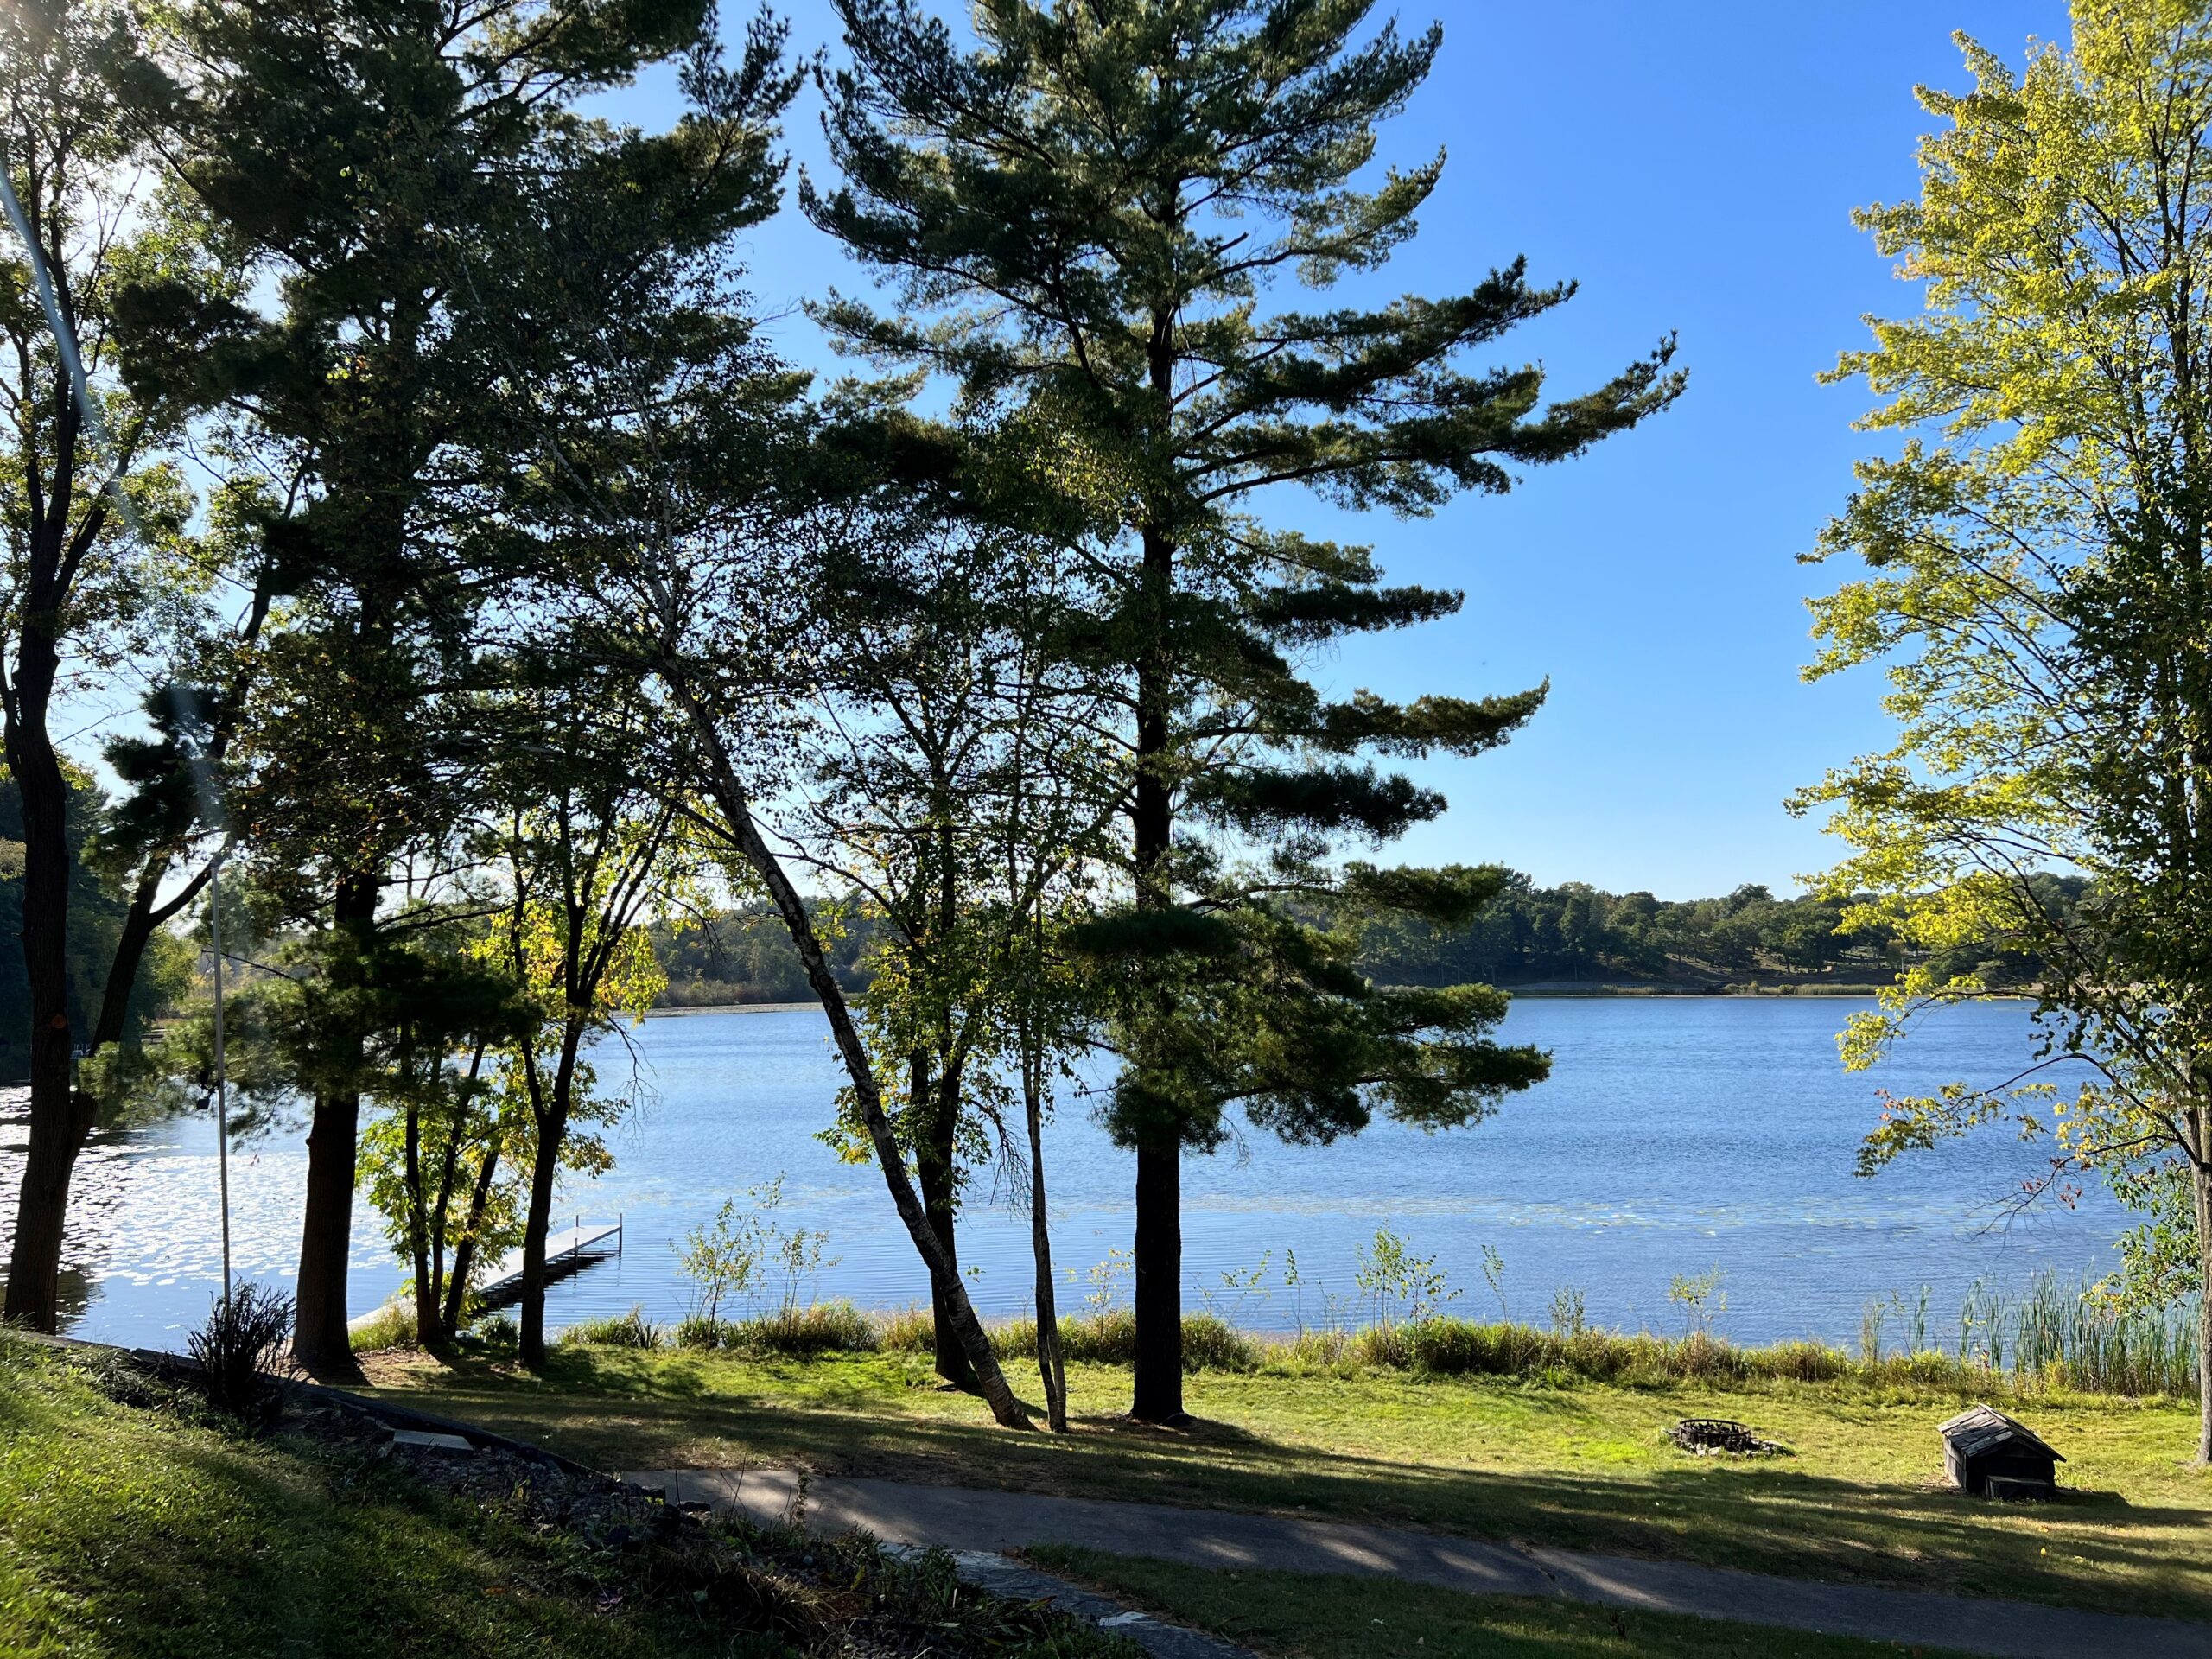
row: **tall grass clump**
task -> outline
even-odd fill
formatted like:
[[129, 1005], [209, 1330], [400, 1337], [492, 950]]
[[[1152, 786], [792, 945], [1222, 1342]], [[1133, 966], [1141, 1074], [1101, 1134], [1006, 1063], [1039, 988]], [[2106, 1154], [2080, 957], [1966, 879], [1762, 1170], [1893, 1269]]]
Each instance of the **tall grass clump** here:
[[255, 1427], [267, 1427], [281, 1415], [296, 1371], [287, 1352], [296, 1313], [291, 1297], [270, 1287], [245, 1282], [214, 1298], [207, 1320], [187, 1338], [188, 1352], [199, 1367], [198, 1385], [211, 1406]]
[[878, 1344], [883, 1351], [904, 1353], [932, 1353], [934, 1350], [934, 1320], [930, 1308], [911, 1306], [891, 1313], [877, 1316], [876, 1325]]
[[623, 1315], [583, 1320], [565, 1329], [562, 1341], [575, 1345], [649, 1350], [664, 1345], [663, 1329], [645, 1318], [640, 1306], [635, 1306]]
[[720, 1319], [699, 1313], [688, 1316], [675, 1326], [674, 1340], [677, 1347], [765, 1356], [776, 1355], [804, 1357], [831, 1352], [874, 1352], [885, 1346], [884, 1332], [889, 1322], [873, 1319], [848, 1301], [778, 1309], [772, 1313], [740, 1319]]
[[801, 1357], [829, 1352], [870, 1352], [880, 1346], [878, 1325], [847, 1300], [800, 1307], [787, 1307], [734, 1324], [728, 1346], [751, 1352]]
[[[1249, 1372], [1259, 1369], [1266, 1356], [1266, 1344], [1211, 1313], [1185, 1314], [1183, 1323], [1183, 1363], [1186, 1371], [1217, 1370]], [[1064, 1357], [1070, 1363], [1122, 1366], [1134, 1364], [1135, 1330], [1133, 1313], [1124, 1307], [1060, 1319], [1058, 1328]], [[1003, 1362], [1032, 1359], [1036, 1352], [1036, 1325], [1033, 1318], [1026, 1315], [994, 1323], [989, 1332], [995, 1351]], [[918, 1342], [914, 1351], [929, 1351], [928, 1341]], [[921, 1326], [925, 1338], [929, 1329], [925, 1317]]]
[[1907, 1343], [1883, 1351], [1872, 1314], [1859, 1356], [1811, 1339], [1743, 1348], [1700, 1329], [1680, 1338], [1584, 1328], [1552, 1329], [1441, 1317], [1343, 1331], [1313, 1331], [1268, 1348], [1268, 1361], [1291, 1369], [1385, 1369], [1440, 1376], [1548, 1376], [1634, 1385], [1691, 1382], [1726, 1384], [1840, 1382], [1966, 1392], [2004, 1387], [2022, 1391], [2051, 1389], [2133, 1396], [2190, 1396], [2196, 1389], [2192, 1306], [2146, 1313], [2110, 1309], [2048, 1276], [2013, 1300], [1981, 1291], [1970, 1299], [1961, 1325], [1969, 1333], [1953, 1354]]
[[1988, 1293], [1979, 1281], [1969, 1293], [1961, 1319], [1959, 1357], [2017, 1377], [2086, 1391], [2132, 1395], [2188, 1395], [2196, 1387], [2196, 1305], [2192, 1298], [2163, 1308], [2114, 1307], [2078, 1284], [2070, 1286], [2047, 1271], [2015, 1300]]
[[413, 1345], [419, 1332], [410, 1308], [394, 1301], [386, 1301], [366, 1322], [349, 1331], [349, 1346], [354, 1353], [376, 1352]]
[[1291, 1363], [1407, 1370], [1437, 1376], [1549, 1376], [1611, 1382], [1659, 1384], [1678, 1382], [1743, 1382], [1761, 1380], [1827, 1381], [1849, 1374], [1848, 1357], [1815, 1343], [1790, 1343], [1766, 1349], [1742, 1349], [1700, 1330], [1681, 1338], [1590, 1328], [1541, 1330], [1526, 1325], [1433, 1317], [1407, 1324], [1371, 1325], [1347, 1333], [1309, 1333], [1285, 1351]]

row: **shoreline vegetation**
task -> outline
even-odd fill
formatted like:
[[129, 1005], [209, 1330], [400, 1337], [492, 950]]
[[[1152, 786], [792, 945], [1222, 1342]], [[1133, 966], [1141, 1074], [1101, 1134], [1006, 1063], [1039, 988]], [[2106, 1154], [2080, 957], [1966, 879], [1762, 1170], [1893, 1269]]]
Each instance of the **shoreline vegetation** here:
[[[1844, 1383], [2018, 1399], [2074, 1395], [2183, 1402], [2195, 1398], [2191, 1309], [2152, 1314], [2104, 1313], [2074, 1290], [2044, 1280], [2018, 1297], [1969, 1299], [1957, 1341], [1947, 1350], [1929, 1335], [1924, 1303], [1916, 1312], [1897, 1299], [1870, 1304], [1858, 1351], [1811, 1338], [1743, 1345], [1700, 1329], [1679, 1337], [1592, 1327], [1542, 1329], [1525, 1323], [1441, 1316], [1274, 1332], [1238, 1326], [1212, 1312], [1185, 1314], [1182, 1325], [1185, 1371], [1348, 1379], [1370, 1375], [1507, 1378], [1568, 1389], [1584, 1382], [1646, 1388], [1690, 1382], [1726, 1389], [1773, 1383]], [[804, 1359], [829, 1355], [930, 1355], [934, 1337], [927, 1307], [870, 1312], [842, 1300], [728, 1319], [688, 1318], [668, 1325], [648, 1319], [642, 1308], [571, 1325], [559, 1338], [567, 1346]], [[1062, 1316], [1060, 1344], [1068, 1363], [1126, 1369], [1134, 1363], [1137, 1334], [1128, 1309]], [[1035, 1320], [1019, 1316], [986, 1323], [995, 1354], [1010, 1368], [1034, 1359]], [[392, 1310], [353, 1333], [356, 1353], [411, 1347], [414, 1324], [403, 1310]], [[512, 1343], [512, 1322], [499, 1314], [479, 1323], [470, 1347], [496, 1355]], [[1894, 1317], [1902, 1329], [1886, 1342], [1884, 1327]]]

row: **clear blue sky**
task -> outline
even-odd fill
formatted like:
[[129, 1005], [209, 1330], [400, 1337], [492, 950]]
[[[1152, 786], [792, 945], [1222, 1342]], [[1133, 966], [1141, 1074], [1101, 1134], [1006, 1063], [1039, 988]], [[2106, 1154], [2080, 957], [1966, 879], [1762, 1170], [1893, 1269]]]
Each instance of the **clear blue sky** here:
[[[1834, 857], [1822, 835], [1783, 810], [1788, 791], [1885, 735], [1872, 677], [1805, 687], [1796, 673], [1810, 650], [1802, 600], [1845, 573], [1796, 563], [1847, 489], [1863, 389], [1816, 386], [1815, 375], [1864, 336], [1861, 316], [1917, 305], [1849, 220], [1853, 206], [1913, 194], [1915, 138], [1928, 126], [1912, 87], [1966, 84], [1951, 31], [1962, 28], [2017, 63], [2029, 37], [2064, 39], [2067, 12], [2054, 0], [1868, 0], [1795, 5], [1570, 0], [1529, 7], [1470, 0], [1408, 0], [1398, 14], [1408, 28], [1440, 16], [1446, 36], [1439, 67], [1411, 110], [1384, 132], [1382, 160], [1422, 161], [1443, 145], [1451, 159], [1417, 239], [1362, 296], [1446, 292], [1520, 253], [1537, 279], [1577, 278], [1580, 296], [1508, 349], [1544, 361], [1560, 392], [1580, 391], [1674, 329], [1692, 386], [1675, 410], [1582, 459], [1531, 474], [1511, 497], [1464, 499], [1432, 521], [1352, 520], [1293, 493], [1272, 504], [1275, 521], [1376, 544], [1392, 577], [1467, 589], [1462, 614], [1414, 633], [1347, 648], [1324, 677], [1395, 696], [1514, 690], [1550, 677], [1550, 702], [1505, 752], [1426, 772], [1452, 798], [1451, 813], [1400, 843], [1408, 861], [1506, 862], [1535, 876], [1685, 899], [1760, 880], [1781, 891]], [[786, 353], [809, 365], [830, 362], [798, 306], [830, 284], [863, 288], [867, 278], [789, 207], [753, 237], [752, 283]], [[823, 0], [791, 0], [796, 44], [842, 54]], [[791, 126], [794, 156], [823, 177], [818, 102], [810, 90]], [[648, 86], [610, 101], [619, 113], [657, 124], [669, 111], [664, 88]]]

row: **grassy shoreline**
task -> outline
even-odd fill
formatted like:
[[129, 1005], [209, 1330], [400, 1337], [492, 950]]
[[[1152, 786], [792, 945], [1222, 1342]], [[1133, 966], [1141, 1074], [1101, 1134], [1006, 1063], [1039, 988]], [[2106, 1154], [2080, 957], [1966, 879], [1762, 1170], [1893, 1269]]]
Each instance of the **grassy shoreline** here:
[[[1953, 1353], [1931, 1346], [1923, 1332], [1884, 1352], [1878, 1332], [1857, 1354], [1811, 1338], [1745, 1346], [1699, 1332], [1678, 1338], [1587, 1326], [1563, 1332], [1516, 1323], [1445, 1317], [1271, 1334], [1236, 1326], [1209, 1312], [1185, 1316], [1184, 1346], [1186, 1370], [1348, 1377], [1370, 1371], [1644, 1384], [1853, 1382], [2019, 1398], [2068, 1392], [2194, 1402], [2193, 1314], [2105, 1316], [2069, 1293], [2040, 1288], [1999, 1307], [1999, 1315]], [[665, 1347], [761, 1355], [932, 1351], [932, 1325], [925, 1309], [870, 1313], [841, 1300], [726, 1321], [691, 1318], [669, 1327], [645, 1319], [641, 1309], [571, 1326], [567, 1339], [589, 1346], [645, 1349]], [[1134, 1315], [1123, 1308], [1061, 1320], [1062, 1349], [1069, 1361], [1127, 1366], [1135, 1360]], [[1036, 1349], [1034, 1320], [1017, 1316], [986, 1326], [998, 1356], [1010, 1366], [1030, 1363]], [[355, 1333], [358, 1351], [407, 1343], [410, 1328], [396, 1312]]]

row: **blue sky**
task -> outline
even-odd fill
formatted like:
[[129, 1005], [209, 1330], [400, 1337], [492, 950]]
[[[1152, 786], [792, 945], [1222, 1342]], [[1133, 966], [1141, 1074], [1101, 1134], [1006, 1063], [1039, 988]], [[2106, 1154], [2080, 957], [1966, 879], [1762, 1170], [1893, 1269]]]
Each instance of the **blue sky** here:
[[[1848, 489], [1864, 389], [1815, 384], [1840, 349], [1864, 340], [1863, 315], [1917, 305], [1849, 220], [1853, 206], [1913, 194], [1915, 139], [1929, 125], [1912, 87], [1966, 85], [1951, 30], [1963, 29], [2017, 63], [2029, 38], [2065, 38], [2066, 8], [2052, 0], [1857, 0], [1789, 5], [1560, 0], [1537, 8], [1471, 0], [1410, 0], [1398, 13], [1408, 29], [1440, 16], [1446, 35], [1438, 69], [1409, 111], [1384, 131], [1381, 160], [1413, 162], [1446, 147], [1451, 159], [1415, 241], [1359, 297], [1445, 293], [1520, 253], [1537, 279], [1576, 278], [1579, 297], [1508, 346], [1507, 357], [1542, 360], [1560, 392], [1580, 391], [1675, 330], [1692, 385], [1675, 410], [1580, 460], [1530, 474], [1511, 497], [1466, 499], [1430, 521], [1356, 520], [1291, 493], [1270, 505], [1274, 521], [1376, 545], [1392, 577], [1466, 589], [1462, 614], [1415, 632], [1349, 646], [1320, 673], [1342, 690], [1472, 695], [1552, 680], [1548, 705], [1506, 751], [1426, 769], [1452, 809], [1399, 844], [1407, 861], [1510, 863], [1546, 883], [1571, 880], [1683, 899], [1760, 880], [1783, 892], [1834, 855], [1815, 825], [1789, 818], [1783, 798], [1831, 766], [1886, 740], [1872, 676], [1803, 686], [1797, 671], [1810, 652], [1803, 601], [1846, 573], [1796, 563]], [[831, 361], [797, 308], [830, 284], [861, 289], [868, 279], [789, 207], [752, 238], [752, 285], [790, 356], [823, 367]], [[842, 52], [823, 0], [788, 5], [799, 48]], [[810, 90], [791, 124], [794, 156], [823, 177], [817, 102]], [[665, 88], [650, 86], [610, 101], [620, 114], [657, 124], [671, 111]]]

